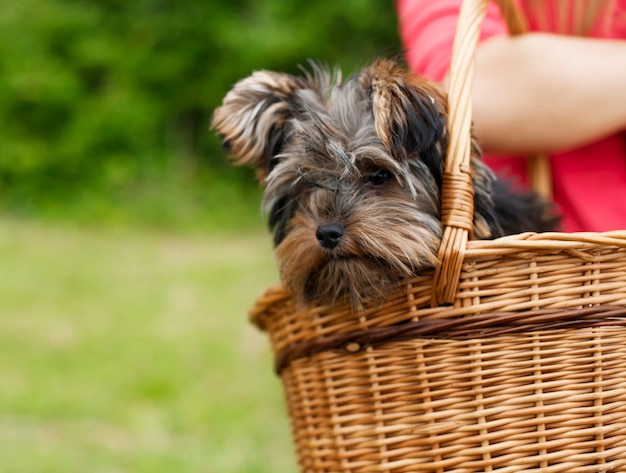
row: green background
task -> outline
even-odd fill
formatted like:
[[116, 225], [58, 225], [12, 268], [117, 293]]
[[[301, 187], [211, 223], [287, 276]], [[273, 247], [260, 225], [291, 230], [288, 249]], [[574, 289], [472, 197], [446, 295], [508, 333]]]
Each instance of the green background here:
[[258, 192], [250, 171], [231, 168], [219, 147], [219, 139], [208, 129], [212, 111], [235, 82], [259, 68], [295, 73], [309, 59], [320, 60], [351, 74], [378, 55], [399, 53], [395, 13], [391, 1], [365, 0], [298, 2], [283, 0], [22, 0], [3, 3], [0, 25], [0, 209], [9, 214], [63, 218], [85, 222], [134, 222], [151, 225], [186, 227], [242, 227], [257, 222]]

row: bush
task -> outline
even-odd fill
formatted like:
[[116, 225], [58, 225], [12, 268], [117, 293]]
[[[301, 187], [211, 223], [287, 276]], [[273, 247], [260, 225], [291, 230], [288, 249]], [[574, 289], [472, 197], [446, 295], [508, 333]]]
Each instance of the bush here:
[[283, 0], [232, 0], [228, 2], [185, 0], [22, 0], [5, 4], [0, 20], [0, 123], [4, 137], [0, 149], [0, 197], [4, 211], [94, 220], [129, 219], [170, 225], [179, 220], [221, 222], [227, 225], [252, 219], [258, 203], [258, 191], [254, 188], [252, 172], [229, 167], [216, 137], [207, 129], [212, 111], [232, 84], [255, 69], [264, 68], [294, 72], [311, 57], [354, 71], [375, 56], [399, 51], [392, 3], [373, 0], [294, 2]]

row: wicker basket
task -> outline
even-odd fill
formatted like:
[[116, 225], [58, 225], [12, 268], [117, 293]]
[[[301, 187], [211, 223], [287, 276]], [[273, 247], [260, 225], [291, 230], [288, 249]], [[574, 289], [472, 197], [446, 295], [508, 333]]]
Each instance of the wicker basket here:
[[463, 4], [454, 50], [450, 90], [451, 150], [447, 160], [443, 199], [446, 229], [440, 255], [442, 263], [435, 272], [414, 277], [382, 306], [355, 315], [346, 307], [318, 307], [298, 311], [282, 287], [271, 288], [257, 303], [251, 313], [254, 322], [269, 333], [286, 395], [301, 472], [374, 472], [587, 472], [626, 471], [626, 231], [597, 234], [521, 234], [490, 241], [467, 241], [471, 225], [471, 201], [466, 200], [468, 180], [465, 163], [469, 156], [470, 90], [473, 54], [487, 1], [470, 0]]

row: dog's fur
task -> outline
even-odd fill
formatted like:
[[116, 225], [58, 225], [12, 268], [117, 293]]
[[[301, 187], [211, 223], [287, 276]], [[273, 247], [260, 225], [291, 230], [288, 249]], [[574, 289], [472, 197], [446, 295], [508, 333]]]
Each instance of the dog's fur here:
[[[237, 163], [256, 166], [258, 179], [265, 185], [263, 206], [274, 234], [277, 259], [283, 284], [302, 302], [330, 303], [346, 297], [356, 310], [369, 302], [379, 301], [403, 279], [435, 265], [443, 230], [440, 218], [440, 192], [448, 135], [446, 125], [446, 95], [440, 86], [411, 74], [391, 59], [380, 59], [342, 83], [340, 73], [316, 64], [301, 77], [262, 70], [237, 83], [214, 114], [211, 126], [223, 137], [223, 146]], [[481, 162], [479, 148], [474, 143], [472, 165], [474, 192], [474, 238], [487, 239], [524, 231], [543, 231], [553, 229], [557, 222], [550, 205], [533, 194], [515, 195]]]

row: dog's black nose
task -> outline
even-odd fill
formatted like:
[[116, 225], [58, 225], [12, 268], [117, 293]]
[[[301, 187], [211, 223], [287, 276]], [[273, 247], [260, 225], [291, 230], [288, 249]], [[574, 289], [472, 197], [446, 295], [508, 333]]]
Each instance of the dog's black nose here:
[[345, 228], [342, 224], [338, 223], [330, 223], [321, 225], [317, 229], [316, 236], [319, 241], [321, 246], [328, 249], [332, 249], [336, 247], [339, 243], [345, 232]]

